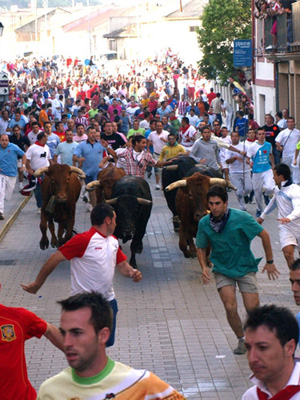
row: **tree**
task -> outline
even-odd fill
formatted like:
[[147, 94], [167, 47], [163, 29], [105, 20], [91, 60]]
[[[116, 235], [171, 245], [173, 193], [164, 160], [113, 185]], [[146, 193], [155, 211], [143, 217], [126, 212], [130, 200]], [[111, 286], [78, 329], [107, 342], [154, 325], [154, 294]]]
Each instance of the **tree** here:
[[233, 62], [233, 41], [236, 39], [247, 39], [251, 38], [251, 0], [209, 0], [209, 4], [204, 8], [202, 16], [200, 18], [202, 22], [202, 26], [198, 31], [198, 40], [199, 46], [203, 54], [203, 58], [198, 63], [199, 73], [209, 79], [218, 80], [223, 84], [234, 71]]

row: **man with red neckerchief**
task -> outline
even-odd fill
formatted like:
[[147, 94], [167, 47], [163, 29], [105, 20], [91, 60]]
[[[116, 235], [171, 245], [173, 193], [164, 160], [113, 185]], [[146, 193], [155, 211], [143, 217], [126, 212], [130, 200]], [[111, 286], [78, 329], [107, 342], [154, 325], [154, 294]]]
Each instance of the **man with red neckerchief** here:
[[197, 131], [196, 130], [193, 126], [189, 124], [189, 118], [187, 117], [183, 117], [181, 121], [181, 127], [179, 133], [179, 143], [184, 147], [186, 151], [190, 151], [196, 139], [196, 135]]
[[295, 350], [297, 346], [299, 334], [298, 324], [295, 317], [287, 308], [279, 307], [272, 305], [266, 305], [264, 306], [255, 308], [248, 312], [248, 316], [244, 325], [245, 341], [249, 366], [253, 373], [250, 378], [254, 385], [244, 393], [242, 400], [300, 400], [300, 361], [294, 358]]

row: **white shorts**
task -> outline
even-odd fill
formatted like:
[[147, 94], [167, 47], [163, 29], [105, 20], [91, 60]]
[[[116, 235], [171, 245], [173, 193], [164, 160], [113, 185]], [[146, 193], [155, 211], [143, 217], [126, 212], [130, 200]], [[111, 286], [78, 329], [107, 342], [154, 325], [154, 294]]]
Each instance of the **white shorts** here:
[[279, 236], [281, 248], [281, 250], [285, 247], [289, 245], [293, 245], [297, 247], [299, 247], [300, 239], [300, 231], [294, 231], [289, 228], [288, 225], [280, 225], [279, 228]]

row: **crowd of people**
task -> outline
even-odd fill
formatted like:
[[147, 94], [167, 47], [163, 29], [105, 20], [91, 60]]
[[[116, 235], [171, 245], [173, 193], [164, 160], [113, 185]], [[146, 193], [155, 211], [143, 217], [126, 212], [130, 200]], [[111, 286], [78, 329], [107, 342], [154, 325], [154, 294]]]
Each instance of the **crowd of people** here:
[[[256, 377], [255, 384], [265, 397], [247, 392], [243, 399], [267, 398], [282, 392], [293, 374], [299, 378], [298, 363], [291, 369], [299, 334], [293, 316], [285, 310], [274, 307], [260, 307], [256, 277], [258, 263], [250, 249], [251, 240], [257, 236], [261, 238], [266, 258], [264, 269], [271, 280], [277, 279], [279, 272], [275, 265], [269, 235], [261, 225], [268, 214], [278, 207], [280, 245], [289, 268], [296, 304], [300, 302], [298, 268], [294, 253], [299, 244], [300, 232], [300, 180], [299, 165], [300, 133], [287, 110], [278, 111], [275, 116], [266, 113], [264, 126], [259, 126], [254, 117], [250, 82], [240, 73], [238, 78], [230, 77], [229, 82], [235, 103], [228, 102], [191, 66], [187, 66], [169, 49], [163, 59], [136, 61], [125, 68], [118, 67], [113, 75], [91, 63], [81, 64], [75, 59], [29, 63], [23, 60], [3, 66], [11, 76], [10, 99], [2, 105], [0, 123], [0, 220], [4, 219], [4, 200], [9, 201], [17, 180], [20, 192], [25, 195], [34, 190], [38, 213], [42, 206], [41, 178], [33, 178], [38, 169], [57, 163], [77, 166], [83, 170], [86, 176], [81, 195], [91, 213], [91, 230], [75, 236], [52, 255], [46, 262], [34, 282], [21, 285], [28, 293], [36, 293], [60, 262], [70, 259], [72, 297], [60, 302], [62, 309], [60, 333], [52, 329], [51, 341], [65, 352], [70, 368], [43, 384], [37, 399], [90, 398], [101, 392], [123, 399], [130, 398], [132, 391], [141, 393], [140, 398], [182, 399], [182, 395], [148, 371], [137, 371], [107, 358], [105, 348], [114, 344], [118, 308], [113, 287], [114, 267], [137, 283], [143, 278], [141, 272], [131, 267], [113, 235], [117, 218], [112, 207], [106, 204], [97, 204], [94, 192], [85, 193], [85, 185], [97, 179], [98, 172], [112, 162], [123, 168], [126, 174], [151, 179], [153, 166], [155, 178], [154, 189], [161, 190], [159, 169], [181, 156], [189, 156], [199, 164], [206, 165], [235, 186], [240, 210], [229, 209], [226, 189], [213, 185], [206, 196], [210, 213], [200, 220], [197, 237], [198, 256], [204, 284], [210, 283], [211, 276], [206, 261], [206, 247], [211, 246], [211, 258], [218, 292], [225, 308], [228, 321], [238, 340], [234, 354], [248, 353], [249, 363]], [[260, 360], [255, 350], [261, 337], [271, 346], [288, 348], [288, 359], [282, 358], [271, 376], [261, 373]], [[39, 329], [31, 329], [24, 324], [20, 326], [26, 338], [44, 335], [49, 338], [49, 326], [36, 316], [30, 315], [33, 324], [39, 325]], [[249, 316], [244, 328], [237, 311], [236, 284], [240, 290]], [[7, 338], [17, 334], [12, 326], [27, 313], [19, 310], [14, 315], [14, 323], [9, 323], [10, 309], [5, 307], [5, 322]], [[35, 400], [35, 392], [27, 379], [15, 389], [28, 394], [18, 398]], [[294, 332], [282, 333], [277, 315], [286, 314]], [[255, 201], [257, 222], [247, 212], [246, 204]], [[7, 377], [7, 400], [17, 398]], [[278, 371], [286, 366], [285, 377], [275, 384]], [[86, 347], [81, 347], [81, 334]], [[102, 253], [94, 253], [95, 245]], [[23, 361], [22, 370], [27, 371]], [[97, 279], [100, 270], [101, 280]]]

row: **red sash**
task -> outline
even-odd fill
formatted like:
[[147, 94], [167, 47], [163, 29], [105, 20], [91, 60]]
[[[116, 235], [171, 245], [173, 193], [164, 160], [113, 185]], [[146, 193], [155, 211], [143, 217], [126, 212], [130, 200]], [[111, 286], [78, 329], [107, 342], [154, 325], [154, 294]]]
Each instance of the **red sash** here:
[[[291, 399], [294, 395], [300, 391], [300, 385], [296, 386], [297, 385], [289, 385], [280, 391], [275, 395], [269, 399], [270, 400], [287, 400]], [[268, 397], [268, 395], [262, 391], [257, 387], [257, 395], [259, 400], [268, 400]]]

